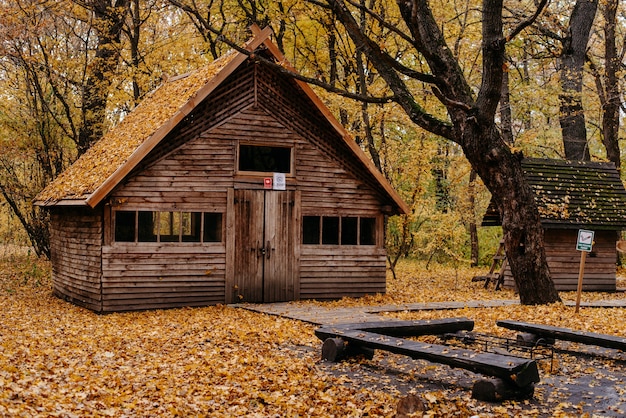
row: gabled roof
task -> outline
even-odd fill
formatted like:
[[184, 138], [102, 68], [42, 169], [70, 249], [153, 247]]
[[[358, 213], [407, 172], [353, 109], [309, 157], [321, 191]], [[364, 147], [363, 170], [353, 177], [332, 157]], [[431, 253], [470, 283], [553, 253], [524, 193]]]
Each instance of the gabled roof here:
[[[72, 205], [96, 207], [173, 129], [231, 74], [249, 58], [249, 54], [232, 50], [210, 64], [191, 73], [168, 80], [149, 95], [115, 127], [108, 132], [74, 163], [45, 188], [35, 199], [35, 204], [42, 206]], [[393, 188], [308, 85], [300, 80], [294, 80], [329, 122], [353, 153], [397, 207], [396, 213], [408, 213], [409, 209]], [[271, 32], [269, 28], [262, 29], [253, 26], [255, 37], [243, 47], [251, 53], [261, 46], [265, 47], [281, 65], [290, 70], [294, 71], [277, 47], [270, 40]]]
[[[547, 228], [564, 228], [574, 229], [583, 227], [601, 230], [618, 230], [626, 227], [626, 190], [613, 163], [540, 159], [523, 159], [522, 164], [526, 179], [532, 188], [543, 226]], [[493, 200], [483, 219], [483, 226], [500, 225], [500, 218]]]

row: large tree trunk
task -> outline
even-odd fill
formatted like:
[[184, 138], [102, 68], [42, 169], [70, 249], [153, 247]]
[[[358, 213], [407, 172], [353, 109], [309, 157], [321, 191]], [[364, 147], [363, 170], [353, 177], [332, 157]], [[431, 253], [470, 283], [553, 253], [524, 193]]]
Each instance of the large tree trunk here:
[[469, 226], [470, 238], [470, 258], [472, 267], [477, 267], [479, 263], [479, 244], [476, 214], [476, 187], [475, 187], [477, 176], [476, 171], [472, 169], [470, 172], [468, 190], [468, 203], [470, 214], [470, 222]]
[[[465, 129], [465, 154], [492, 195], [502, 218], [504, 244], [507, 257], [519, 294], [521, 303], [528, 305], [553, 303], [560, 300], [549, 273], [544, 248], [544, 236], [533, 194], [524, 177], [521, 165], [521, 155], [511, 153], [502, 140], [496, 126], [481, 126], [471, 119]], [[494, 147], [482, 146], [488, 142], [502, 145]], [[484, 135], [488, 135], [492, 138], [487, 142]]]
[[129, 5], [128, 0], [118, 0], [113, 2], [106, 0], [94, 0], [83, 4], [94, 13], [95, 19], [94, 27], [98, 34], [98, 41], [94, 58], [90, 64], [82, 96], [83, 96], [82, 111], [83, 119], [79, 133], [77, 145], [78, 155], [82, 154], [88, 150], [94, 142], [102, 136], [104, 132], [105, 114], [111, 73], [115, 71], [119, 58], [118, 47], [123, 26]]
[[619, 87], [619, 79], [618, 74], [623, 56], [618, 58], [616, 43], [616, 20], [618, 5], [618, 0], [608, 0], [603, 3], [602, 10], [605, 22], [604, 33], [605, 53], [604, 90], [600, 85], [598, 90], [600, 94], [603, 110], [602, 119], [602, 138], [607, 154], [607, 158], [615, 164], [618, 169], [621, 167], [621, 161], [619, 145], [619, 136], [621, 97]]
[[559, 97], [560, 103], [560, 122], [562, 133], [562, 137], [566, 159], [575, 160], [590, 160], [590, 155], [587, 143], [586, 124], [582, 102], [583, 68], [590, 31], [598, 5], [597, 0], [578, 0], [571, 15], [568, 32], [563, 41], [563, 49], [560, 60], [560, 71], [562, 91]]
[[[398, 0], [397, 5], [411, 35], [410, 43], [428, 64], [430, 75], [414, 75], [431, 83], [434, 94], [447, 109], [451, 123], [445, 123], [425, 111], [418, 103], [414, 94], [397, 71], [399, 66], [379, 45], [363, 33], [345, 2], [341, 0], [326, 0], [354, 42], [357, 50], [364, 53], [393, 92], [395, 100], [416, 125], [461, 145], [469, 162], [492, 194], [502, 216], [505, 248], [522, 304], [545, 304], [560, 300], [550, 276], [543, 246], [543, 231], [532, 193], [524, 178], [519, 157], [513, 154], [500, 135], [495, 122], [495, 116], [500, 98], [503, 75], [505, 45], [510, 36], [503, 36], [502, 0], [483, 0], [483, 57], [482, 81], [478, 94], [474, 94], [458, 62], [448, 46], [427, 0]], [[407, 69], [399, 68], [403, 74], [415, 74]], [[518, 33], [525, 27], [524, 23], [514, 30]]]

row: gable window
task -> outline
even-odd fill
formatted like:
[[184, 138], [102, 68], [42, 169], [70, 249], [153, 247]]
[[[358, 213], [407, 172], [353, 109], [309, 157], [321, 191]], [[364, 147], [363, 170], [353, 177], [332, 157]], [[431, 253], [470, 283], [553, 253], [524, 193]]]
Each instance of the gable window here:
[[239, 144], [239, 155], [238, 168], [239, 171], [250, 172], [276, 173], [291, 173], [292, 151], [290, 147], [250, 145], [251, 144]]
[[116, 242], [222, 242], [222, 214], [218, 213], [154, 211], [115, 211], [114, 237]]
[[302, 225], [303, 225], [302, 238], [303, 244], [312, 245], [376, 245], [376, 218], [364, 217], [314, 216], [303, 216]]

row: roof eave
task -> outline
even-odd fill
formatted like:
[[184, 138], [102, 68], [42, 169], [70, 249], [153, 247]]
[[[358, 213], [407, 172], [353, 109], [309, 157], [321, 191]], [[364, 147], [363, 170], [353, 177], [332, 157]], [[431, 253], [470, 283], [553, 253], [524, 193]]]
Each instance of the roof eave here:
[[63, 199], [56, 201], [33, 201], [33, 205], [41, 207], [49, 208], [54, 207], [89, 207], [91, 206], [87, 203], [87, 199]]

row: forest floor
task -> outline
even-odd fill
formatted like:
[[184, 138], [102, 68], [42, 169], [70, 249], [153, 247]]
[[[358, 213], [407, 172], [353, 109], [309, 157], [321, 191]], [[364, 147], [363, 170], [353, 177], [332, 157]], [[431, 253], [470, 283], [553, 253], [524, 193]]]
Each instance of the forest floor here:
[[[23, 252], [0, 252], [0, 417], [71, 417], [278, 416], [395, 416], [399, 400], [413, 393], [426, 408], [414, 416], [490, 417], [495, 416], [623, 416], [626, 409], [625, 352], [559, 343], [553, 359], [538, 360], [541, 379], [531, 400], [497, 403], [482, 402], [471, 398], [471, 385], [480, 377], [465, 371], [378, 351], [372, 360], [356, 359], [335, 363], [320, 361], [321, 343], [314, 335], [314, 325], [228, 306], [219, 306], [99, 315], [52, 297], [49, 264]], [[485, 290], [480, 282], [470, 282], [474, 275], [484, 274], [484, 269], [457, 268], [405, 262], [399, 267], [397, 280], [389, 278], [387, 294], [329, 302], [296, 302], [303, 305], [331, 307], [370, 306], [424, 302], [516, 299], [514, 292]], [[626, 308], [582, 308], [579, 313], [561, 303], [547, 306], [529, 307], [518, 305], [494, 308], [467, 308], [450, 311], [404, 311], [386, 314], [395, 318], [408, 319], [463, 316], [474, 320], [476, 332], [515, 338], [515, 333], [494, 326], [497, 319], [526, 321], [621, 336], [625, 335]], [[622, 291], [615, 293], [584, 293], [583, 301], [626, 298]], [[561, 293], [563, 300], [574, 301], [574, 293]]]

